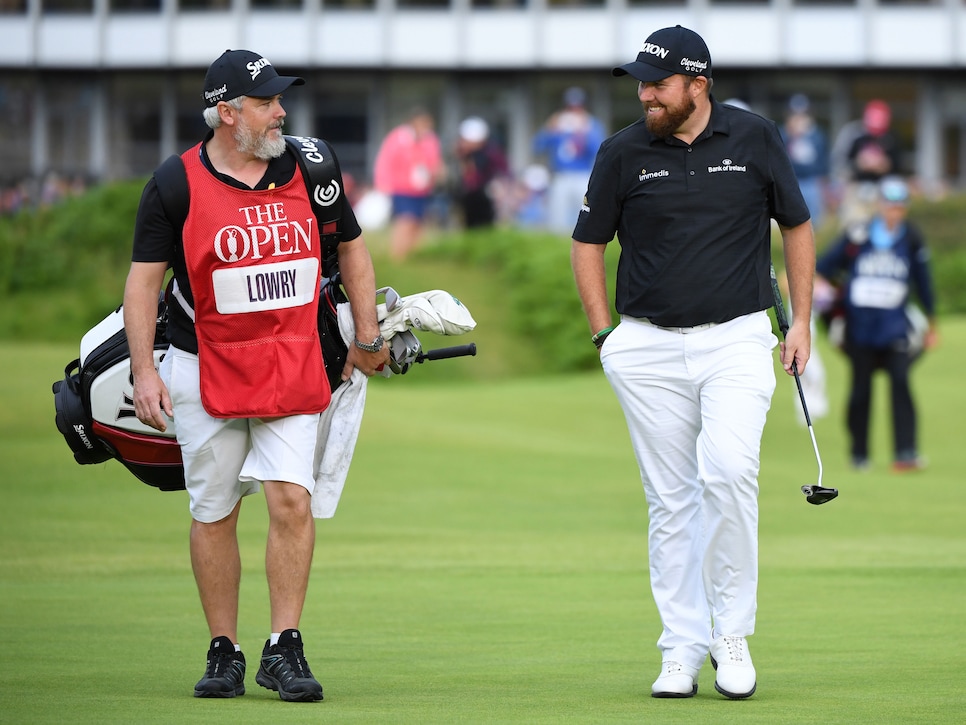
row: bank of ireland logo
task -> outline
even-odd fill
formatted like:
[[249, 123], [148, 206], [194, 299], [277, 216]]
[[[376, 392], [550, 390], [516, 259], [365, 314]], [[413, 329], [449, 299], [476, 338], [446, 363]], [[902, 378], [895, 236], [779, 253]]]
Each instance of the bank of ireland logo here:
[[339, 184], [336, 180], [332, 180], [325, 188], [318, 184], [315, 188], [313, 195], [315, 202], [321, 206], [326, 207], [330, 206], [336, 202], [340, 196], [341, 189]]
[[747, 165], [736, 164], [732, 158], [724, 158], [719, 165], [708, 167], [708, 173], [729, 172], [747, 172]]

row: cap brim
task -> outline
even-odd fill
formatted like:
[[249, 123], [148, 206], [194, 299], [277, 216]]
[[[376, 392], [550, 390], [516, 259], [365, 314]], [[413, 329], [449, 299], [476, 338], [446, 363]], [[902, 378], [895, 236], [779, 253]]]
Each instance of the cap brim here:
[[643, 63], [639, 61], [634, 61], [612, 69], [612, 75], [617, 76], [630, 75], [636, 79], [643, 82], [651, 82], [665, 79], [675, 74], [673, 72]]
[[305, 82], [303, 78], [286, 76], [277, 76], [268, 80], [264, 83], [250, 90], [246, 95], [259, 98], [268, 98], [282, 93], [291, 86], [296, 85], [304, 85]]

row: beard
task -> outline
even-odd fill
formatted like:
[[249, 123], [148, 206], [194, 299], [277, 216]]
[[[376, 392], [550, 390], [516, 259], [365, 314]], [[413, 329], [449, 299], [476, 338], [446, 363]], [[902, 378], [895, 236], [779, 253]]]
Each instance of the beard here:
[[261, 160], [268, 160], [282, 156], [285, 152], [286, 143], [281, 134], [277, 136], [270, 135], [271, 130], [277, 129], [281, 130], [284, 123], [280, 121], [277, 125], [271, 127], [263, 133], [259, 134], [249, 126], [243, 123], [238, 126], [233, 135], [238, 152], [244, 154], [250, 154]]
[[645, 112], [645, 121], [647, 129], [655, 136], [662, 139], [672, 136], [692, 114], [696, 109], [696, 105], [692, 97], [688, 96], [686, 102], [674, 107], [664, 106], [664, 113], [657, 117], [653, 117]]

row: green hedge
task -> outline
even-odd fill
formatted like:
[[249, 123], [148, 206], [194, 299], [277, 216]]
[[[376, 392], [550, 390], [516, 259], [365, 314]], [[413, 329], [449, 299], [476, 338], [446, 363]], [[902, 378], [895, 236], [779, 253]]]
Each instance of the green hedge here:
[[85, 330], [103, 318], [108, 311], [119, 304], [130, 260], [133, 226], [144, 180], [95, 187], [80, 197], [68, 198], [52, 206], [21, 211], [16, 216], [0, 218], [0, 339], [64, 340], [77, 339], [77, 330]]
[[[427, 250], [424, 255], [472, 266], [492, 277], [494, 288], [509, 301], [511, 316], [509, 327], [523, 343], [535, 346], [539, 351], [542, 369], [549, 371], [563, 371], [599, 367], [597, 352], [590, 340], [591, 334], [577, 294], [570, 264], [570, 241], [557, 235], [516, 229], [499, 229], [449, 235]], [[607, 250], [610, 294], [612, 298], [616, 273], [617, 245], [612, 243]]]
[[[143, 180], [94, 188], [82, 197], [68, 199], [55, 206], [0, 219], [0, 339], [74, 340], [120, 302], [130, 257], [130, 242]], [[430, 289], [446, 285], [446, 264], [455, 275], [479, 275], [479, 285], [501, 298], [500, 329], [488, 333], [502, 335], [507, 328], [517, 344], [531, 348], [541, 371], [560, 371], [592, 368], [598, 363], [571, 273], [569, 240], [545, 233], [499, 228], [480, 232], [439, 233], [428, 246], [404, 266], [414, 288]], [[966, 218], [966, 195], [937, 202], [915, 202], [909, 215], [922, 227], [933, 255], [939, 314], [966, 313], [966, 246], [962, 242], [962, 220]], [[612, 299], [619, 246], [614, 242], [607, 251], [609, 293]], [[392, 264], [379, 256], [378, 245], [374, 245], [377, 267]], [[779, 244], [775, 260], [781, 264]], [[820, 238], [820, 248], [829, 242]]]

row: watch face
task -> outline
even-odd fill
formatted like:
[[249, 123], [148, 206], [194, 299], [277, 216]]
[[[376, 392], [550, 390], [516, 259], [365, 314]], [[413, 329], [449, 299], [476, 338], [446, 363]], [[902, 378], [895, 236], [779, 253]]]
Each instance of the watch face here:
[[370, 352], [378, 352], [383, 346], [385, 341], [382, 335], [378, 335], [372, 343], [364, 343], [357, 339], [354, 341], [356, 346], [365, 351]]

